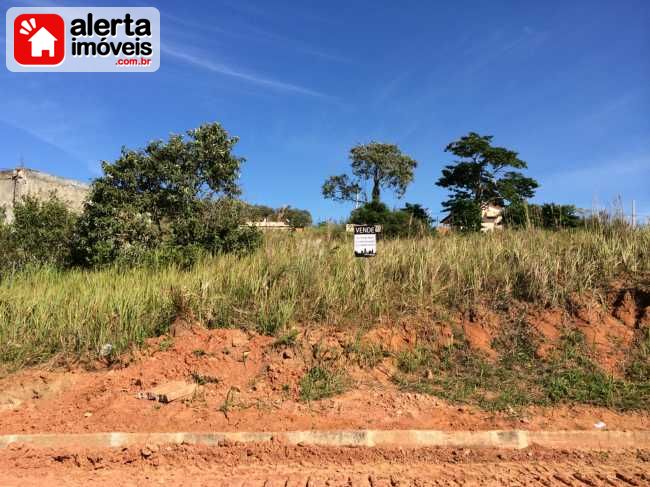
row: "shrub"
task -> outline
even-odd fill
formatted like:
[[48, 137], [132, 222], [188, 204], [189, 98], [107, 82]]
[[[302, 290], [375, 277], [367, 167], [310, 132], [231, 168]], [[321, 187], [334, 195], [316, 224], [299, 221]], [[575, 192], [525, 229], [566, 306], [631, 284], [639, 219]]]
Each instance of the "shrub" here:
[[408, 237], [430, 233], [431, 229], [427, 221], [422, 219], [419, 210], [424, 210], [418, 205], [412, 205], [402, 210], [391, 210], [384, 204], [380, 202], [370, 202], [354, 210], [350, 216], [349, 223], [358, 224], [382, 224], [382, 235], [389, 238], [394, 237]]
[[312, 225], [312, 217], [309, 211], [288, 207], [284, 212], [284, 217], [289, 225], [293, 228], [303, 228], [308, 227]]
[[480, 205], [475, 201], [467, 199], [458, 199], [449, 203], [449, 210], [451, 217], [451, 226], [457, 230], [465, 232], [473, 232], [480, 231], [481, 229], [482, 218]]
[[306, 401], [318, 400], [334, 396], [340, 394], [346, 390], [346, 377], [342, 372], [323, 366], [313, 366], [300, 381], [300, 396], [301, 400]]
[[32, 196], [26, 195], [15, 205], [13, 223], [0, 227], [0, 239], [3, 243], [5, 258], [12, 261], [14, 265], [21, 266], [30, 263], [63, 265], [68, 259], [76, 217], [53, 192], [47, 200], [41, 201]]
[[518, 202], [512, 204], [505, 209], [503, 215], [505, 224], [514, 227], [522, 228], [527, 227], [532, 227], [550, 229], [573, 228], [577, 227], [580, 223], [580, 219], [577, 213], [576, 207], [572, 205], [563, 205], [552, 203], [546, 203], [541, 205], [531, 204], [524, 202]]
[[184, 219], [175, 222], [173, 226], [173, 240], [175, 245], [183, 247], [197, 245], [204, 249], [212, 255], [223, 252], [246, 253], [256, 249], [262, 241], [262, 233], [255, 228], [245, 225], [246, 204], [238, 200], [230, 198], [217, 199], [198, 202], [196, 212]]

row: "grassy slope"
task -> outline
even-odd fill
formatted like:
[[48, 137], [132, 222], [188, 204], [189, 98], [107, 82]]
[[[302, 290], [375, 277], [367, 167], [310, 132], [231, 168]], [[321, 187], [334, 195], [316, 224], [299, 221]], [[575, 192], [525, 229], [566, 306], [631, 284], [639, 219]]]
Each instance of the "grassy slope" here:
[[615, 275], [638, 276], [650, 271], [650, 229], [614, 232], [608, 229], [571, 232], [510, 231], [488, 235], [457, 235], [419, 240], [380, 242], [379, 255], [373, 259], [354, 259], [350, 242], [315, 232], [270, 236], [261, 250], [247, 257], [221, 256], [203, 262], [188, 271], [174, 268], [79, 271], [36, 270], [7, 278], [0, 284], [0, 362], [12, 367], [41, 362], [60, 352], [76, 355], [96, 354], [103, 345], [111, 342], [118, 352], [164, 331], [180, 308], [210, 326], [239, 326], [270, 334], [280, 334], [292, 322], [369, 324], [381, 316], [392, 317], [414, 314], [439, 306], [464, 308], [479, 299], [497, 308], [514, 299], [545, 305], [563, 303], [569, 292], [599, 292]]

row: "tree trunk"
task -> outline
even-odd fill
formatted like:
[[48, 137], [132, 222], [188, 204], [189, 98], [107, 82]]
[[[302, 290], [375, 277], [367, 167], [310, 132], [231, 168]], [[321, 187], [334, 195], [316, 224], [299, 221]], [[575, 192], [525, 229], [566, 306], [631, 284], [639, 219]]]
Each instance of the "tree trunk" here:
[[375, 203], [379, 203], [380, 201], [380, 182], [378, 178], [375, 178], [374, 181], [372, 192], [372, 202]]

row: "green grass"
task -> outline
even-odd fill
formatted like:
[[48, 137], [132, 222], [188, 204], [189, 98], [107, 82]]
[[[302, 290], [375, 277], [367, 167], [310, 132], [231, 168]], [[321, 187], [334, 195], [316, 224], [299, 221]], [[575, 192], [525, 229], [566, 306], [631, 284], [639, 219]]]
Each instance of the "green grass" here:
[[553, 356], [547, 359], [540, 359], [534, 355], [534, 337], [529, 328], [523, 321], [517, 320], [508, 326], [494, 344], [501, 352], [498, 362], [494, 365], [472, 351], [463, 343], [435, 351], [429, 348], [422, 347], [399, 354], [397, 363], [399, 371], [393, 379], [402, 389], [435, 395], [454, 402], [476, 404], [489, 411], [511, 411], [524, 406], [537, 405], [545, 406], [563, 403], [581, 403], [621, 410], [649, 409], [650, 403], [650, 381], [647, 376], [639, 377], [629, 376], [625, 379], [614, 378], [601, 370], [591, 359], [582, 334], [576, 331], [563, 337], [560, 346]]
[[344, 352], [348, 359], [362, 368], [371, 369], [380, 364], [383, 359], [392, 355], [380, 344], [364, 342], [362, 330], [360, 330], [355, 335], [355, 339], [344, 346]]
[[273, 348], [281, 348], [292, 347], [296, 345], [298, 340], [299, 332], [298, 330], [294, 328], [279, 336], [277, 340], [273, 344]]
[[343, 393], [347, 387], [347, 378], [342, 371], [333, 369], [323, 365], [318, 365], [309, 369], [300, 382], [300, 399], [304, 401], [314, 401], [334, 396]]
[[165, 333], [174, 316], [180, 313], [197, 319], [210, 327], [239, 327], [281, 337], [293, 326], [305, 323], [359, 327], [374, 323], [381, 317], [388, 319], [430, 311], [432, 307], [465, 308], [480, 300], [497, 309], [515, 299], [542, 305], [562, 305], [570, 292], [599, 293], [614, 276], [637, 276], [650, 271], [650, 229], [632, 231], [584, 230], [549, 233], [541, 230], [499, 232], [489, 235], [456, 235], [410, 240], [380, 241], [376, 259], [354, 259], [349, 235], [333, 236], [319, 232], [268, 236], [262, 248], [248, 256], [224, 255], [202, 261], [188, 270], [176, 267], [61, 271], [51, 268], [4, 274], [0, 283], [0, 362], [9, 369], [44, 362], [60, 353], [75, 357], [96, 356], [103, 345], [112, 344], [116, 354], [140, 344], [147, 338]]

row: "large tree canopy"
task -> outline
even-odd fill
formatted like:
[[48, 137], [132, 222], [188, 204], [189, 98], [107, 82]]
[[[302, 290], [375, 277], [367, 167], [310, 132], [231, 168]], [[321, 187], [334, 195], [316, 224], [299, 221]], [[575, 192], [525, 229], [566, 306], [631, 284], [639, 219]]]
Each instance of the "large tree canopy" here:
[[114, 163], [102, 162], [104, 174], [93, 182], [87, 204], [78, 225], [77, 258], [87, 264], [110, 262], [124, 252], [146, 251], [167, 242], [173, 245], [183, 245], [200, 239], [194, 234], [201, 225], [197, 223], [207, 211], [214, 211], [212, 206], [205, 204], [218, 196], [232, 197], [240, 193], [238, 181], [240, 167], [244, 159], [233, 155], [232, 151], [239, 138], [231, 136], [217, 123], [203, 125], [182, 135], [173, 135], [166, 141], [153, 141], [141, 150], [123, 149], [119, 158]]
[[525, 176], [520, 172], [508, 169], [527, 169], [527, 164], [518, 157], [518, 153], [502, 147], [494, 147], [491, 143], [494, 136], [483, 136], [471, 131], [469, 134], [448, 145], [445, 150], [458, 157], [454, 164], [444, 167], [441, 178], [435, 183], [439, 186], [450, 190], [450, 199], [443, 203], [444, 208], [450, 210], [462, 200], [468, 200], [480, 206], [488, 203], [502, 205], [509, 203], [522, 201], [533, 196], [538, 184], [534, 179]]
[[372, 182], [372, 201], [376, 203], [380, 201], [380, 193], [382, 188], [394, 190], [398, 197], [402, 197], [414, 177], [414, 170], [417, 165], [417, 161], [402, 153], [397, 145], [376, 142], [355, 146], [350, 151], [349, 157], [351, 161], [352, 177], [346, 174], [329, 177], [322, 186], [323, 197], [337, 201], [355, 201], [359, 194], [364, 202], [369, 199], [362, 192], [361, 182], [366, 181]]

